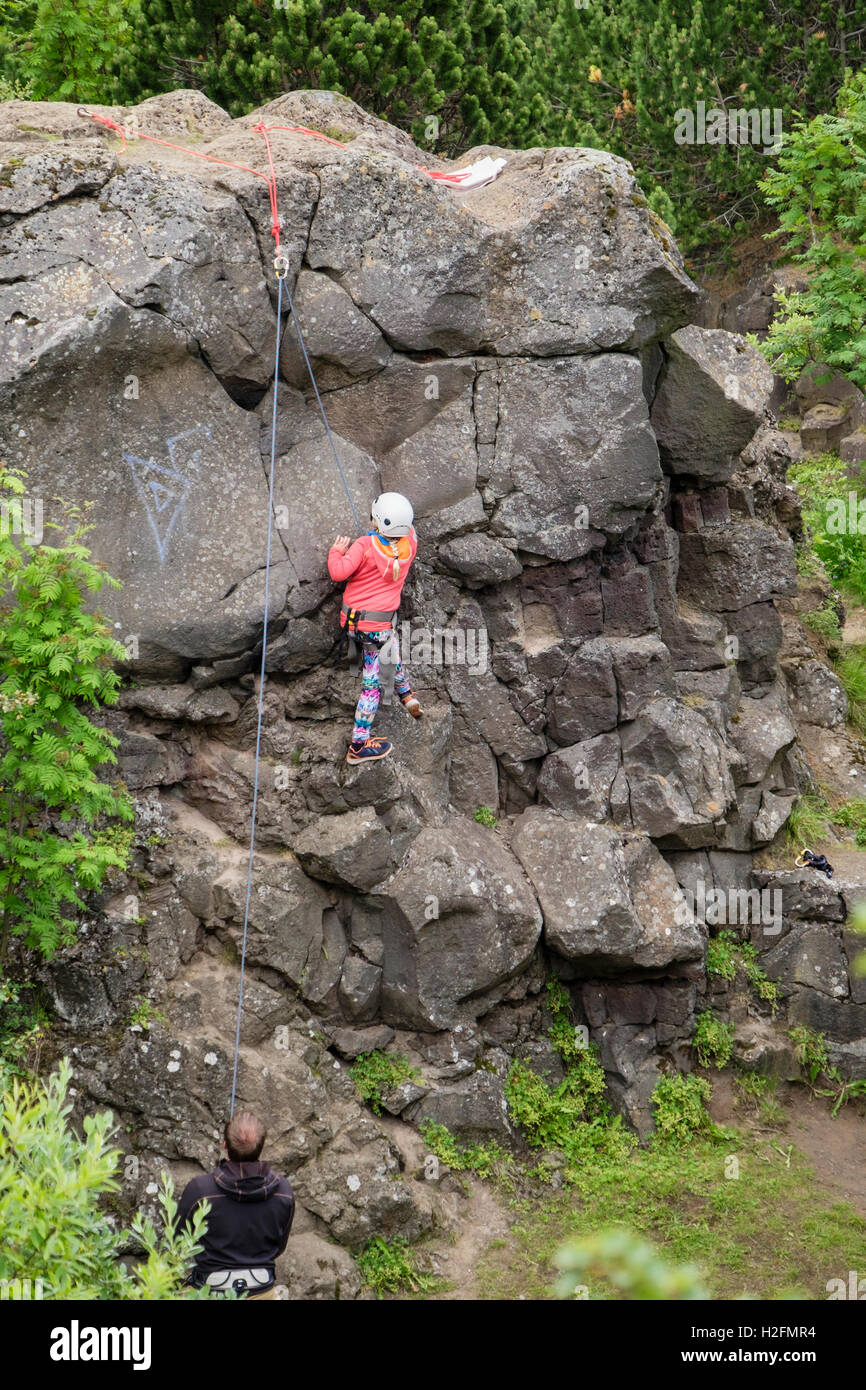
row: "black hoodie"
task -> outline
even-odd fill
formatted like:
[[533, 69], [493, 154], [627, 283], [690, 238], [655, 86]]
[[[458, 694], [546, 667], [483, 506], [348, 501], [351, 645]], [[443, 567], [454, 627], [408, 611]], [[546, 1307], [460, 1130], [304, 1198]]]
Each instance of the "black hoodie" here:
[[210, 1203], [202, 1250], [197, 1258], [192, 1281], [198, 1285], [212, 1272], [225, 1269], [268, 1268], [271, 1284], [274, 1279], [274, 1261], [285, 1249], [293, 1219], [295, 1203], [293, 1191], [287, 1179], [281, 1178], [264, 1161], [236, 1162], [225, 1159], [213, 1173], [194, 1178], [186, 1186], [179, 1203], [180, 1224], [190, 1223], [196, 1206], [204, 1200]]

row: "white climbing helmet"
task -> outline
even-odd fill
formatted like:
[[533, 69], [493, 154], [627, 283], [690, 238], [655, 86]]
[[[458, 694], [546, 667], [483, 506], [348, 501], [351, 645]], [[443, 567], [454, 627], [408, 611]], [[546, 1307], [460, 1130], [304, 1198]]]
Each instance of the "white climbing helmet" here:
[[391, 538], [405, 537], [410, 533], [414, 518], [413, 508], [407, 498], [400, 494], [391, 492], [382, 494], [372, 503], [371, 516], [380, 534]]

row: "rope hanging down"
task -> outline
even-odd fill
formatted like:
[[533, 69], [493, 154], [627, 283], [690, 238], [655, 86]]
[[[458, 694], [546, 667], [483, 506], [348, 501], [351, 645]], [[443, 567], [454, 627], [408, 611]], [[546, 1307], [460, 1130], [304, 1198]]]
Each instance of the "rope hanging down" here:
[[[245, 981], [245, 972], [256, 837], [267, 646], [270, 612], [270, 576], [274, 513], [274, 496], [283, 291], [287, 297], [292, 318], [328, 438], [355, 522], [359, 530], [363, 530], [329, 424], [291, 295], [286, 280], [290, 264], [280, 248], [280, 224], [275, 170], [267, 131], [273, 129], [296, 131], [313, 135], [332, 144], [341, 144], [304, 127], [276, 126], [268, 127], [260, 123], [252, 129], [265, 139], [269, 170], [267, 174], [250, 166], [208, 155], [157, 137], [130, 132], [130, 136], [159, 144], [208, 161], [250, 173], [264, 180], [268, 186], [276, 253], [274, 265], [277, 282], [276, 324], [270, 459], [268, 485], [268, 519], [266, 551], [264, 611], [258, 694], [253, 792], [245, 901], [242, 931], [241, 954], [230, 1107], [230, 1116], [235, 1113]], [[127, 131], [109, 117], [79, 109], [78, 114], [94, 120], [119, 133], [126, 149]]]

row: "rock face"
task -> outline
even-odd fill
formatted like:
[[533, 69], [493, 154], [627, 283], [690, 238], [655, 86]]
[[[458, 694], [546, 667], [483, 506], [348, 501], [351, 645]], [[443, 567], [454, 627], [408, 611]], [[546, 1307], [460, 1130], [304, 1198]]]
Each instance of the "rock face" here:
[[[551, 1061], [539, 995], [550, 974], [560, 976], [601, 1055], [616, 1105], [643, 1134], [661, 1062], [687, 1068], [695, 1011], [706, 1003], [705, 924], [681, 911], [681, 889], [751, 889], [751, 853], [778, 833], [802, 781], [793, 716], [831, 727], [844, 717], [844, 698], [817, 659], [785, 654], [776, 603], [795, 591], [784, 441], [764, 420], [769, 374], [742, 338], [693, 325], [698, 297], [668, 231], [648, 209], [625, 162], [596, 150], [507, 151], [505, 172], [489, 187], [461, 195], [418, 170], [431, 160], [404, 135], [331, 93], [292, 93], [236, 122], [198, 94], [174, 93], [112, 117], [255, 171], [266, 157], [257, 122], [338, 130], [338, 146], [285, 130], [271, 133], [294, 319], [282, 325], [270, 630], [256, 783], [257, 685], [263, 615], [276, 301], [267, 188], [258, 176], [131, 139], [127, 148], [64, 103], [0, 105], [0, 449], [55, 520], [53, 497], [92, 504], [90, 545], [124, 586], [99, 598], [128, 654], [129, 687], [104, 720], [119, 737], [120, 774], [138, 798], [138, 835], [130, 871], [94, 902], [79, 940], [43, 972], [75, 1064], [81, 1104], [114, 1106], [145, 1169], [169, 1162], [180, 1178], [215, 1160], [231, 1084], [239, 953], [246, 923], [247, 967], [238, 1099], [270, 1117], [269, 1154], [298, 1187], [299, 1237], [280, 1274], [291, 1298], [355, 1298], [361, 1285], [350, 1256], [374, 1232], [418, 1236], [437, 1220], [436, 1190], [406, 1158], [407, 1120], [437, 1119], [468, 1138], [513, 1142], [504, 1084], [514, 1057]], [[376, 725], [395, 742], [392, 758], [360, 769], [343, 761], [357, 685], [338, 659], [338, 596], [324, 565], [332, 537], [354, 525], [299, 342], [300, 326], [346, 478], [361, 516], [382, 487], [411, 495], [421, 544], [400, 611], [403, 653], [426, 712], [416, 723], [395, 702]], [[850, 1066], [866, 1052], [866, 1007], [848, 973], [842, 914], [809, 900], [766, 951], [798, 1017], [831, 1029]], [[347, 1066], [377, 1048], [405, 1057], [411, 1074], [384, 1094], [382, 1119], [360, 1106]], [[247, 846], [254, 784], [259, 812], [252, 889], [247, 902]]]

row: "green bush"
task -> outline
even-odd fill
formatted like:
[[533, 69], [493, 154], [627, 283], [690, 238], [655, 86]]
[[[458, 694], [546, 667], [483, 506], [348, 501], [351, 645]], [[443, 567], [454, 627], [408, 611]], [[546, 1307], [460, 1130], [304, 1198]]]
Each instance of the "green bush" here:
[[835, 112], [822, 111], [810, 121], [800, 120], [787, 135], [776, 167], [759, 185], [779, 219], [779, 228], [770, 235], [784, 239], [785, 250], [809, 273], [808, 290], [776, 295], [779, 307], [765, 341], [758, 345], [775, 370], [790, 380], [812, 363], [825, 363], [840, 370], [859, 386], [866, 387], [866, 202], [862, 193], [866, 170], [866, 73], [866, 69], [853, 76], [849, 70], [837, 97]]
[[799, 850], [805, 847], [813, 849], [828, 836], [830, 810], [825, 798], [819, 794], [809, 793], [800, 796], [792, 807], [785, 829], [786, 836], [790, 846]]
[[450, 1169], [459, 1172], [471, 1172], [483, 1179], [503, 1175], [511, 1163], [509, 1153], [496, 1142], [460, 1144], [445, 1126], [427, 1117], [421, 1121], [419, 1129], [431, 1153]]
[[[27, 544], [12, 527], [0, 526], [0, 640], [5, 672], [0, 679], [0, 962], [12, 934], [47, 957], [74, 938], [76, 923], [69, 911], [84, 909], [82, 893], [100, 887], [112, 867], [124, 867], [127, 853], [118, 850], [108, 818], [133, 819], [130, 797], [97, 778], [97, 769], [115, 761], [116, 736], [92, 723], [85, 710], [115, 703], [120, 680], [111, 667], [112, 658], [126, 659], [126, 650], [113, 639], [106, 621], [85, 607], [86, 598], [106, 585], [117, 587], [82, 543], [86, 530], [76, 509], [67, 507], [59, 545]], [[20, 475], [0, 465], [0, 496], [14, 510], [25, 490]]]
[[383, 1052], [378, 1050], [358, 1055], [349, 1071], [361, 1099], [369, 1104], [375, 1114], [381, 1114], [383, 1095], [408, 1080], [419, 1080], [419, 1074], [401, 1054]]
[[834, 809], [832, 813], [832, 820], [834, 824], [854, 830], [857, 846], [866, 847], [866, 798], [852, 798]]
[[[789, 468], [787, 477], [802, 499], [805, 540], [832, 582], [860, 603], [866, 601], [866, 490], [861, 482], [848, 476], [845, 466], [835, 454], [826, 453], [805, 459]], [[858, 528], [862, 505], [864, 531]]]
[[827, 645], [831, 649], [838, 648], [842, 640], [842, 630], [838, 615], [834, 608], [829, 604], [825, 604], [822, 608], [808, 612], [803, 619], [804, 625], [819, 636]]
[[159, 1237], [150, 1219], [136, 1218], [131, 1230], [145, 1257], [130, 1275], [120, 1261], [121, 1248], [128, 1248], [128, 1236], [115, 1229], [103, 1206], [104, 1198], [120, 1190], [115, 1176], [121, 1151], [109, 1145], [113, 1116], [107, 1112], [85, 1117], [81, 1137], [67, 1123], [73, 1107], [66, 1099], [72, 1070], [66, 1059], [47, 1082], [13, 1077], [3, 1098], [0, 1119], [0, 1279], [40, 1280], [45, 1300], [162, 1300], [207, 1297], [209, 1292], [182, 1289], [182, 1280], [199, 1249], [207, 1212], [199, 1205], [191, 1231], [176, 1231], [177, 1206], [169, 1179], [165, 1182], [159, 1197], [166, 1223], [165, 1233]]
[[654, 1144], [687, 1143], [694, 1137], [700, 1135], [718, 1136], [719, 1132], [705, 1107], [712, 1094], [710, 1084], [706, 1079], [693, 1074], [686, 1075], [676, 1074], [660, 1078], [653, 1092], [652, 1103], [655, 1113], [656, 1130]]
[[35, 1069], [35, 1061], [46, 1032], [48, 1017], [39, 1000], [37, 988], [32, 982], [21, 983], [0, 977], [0, 1088], [8, 1078], [8, 1072], [25, 1073]]
[[405, 1238], [398, 1236], [389, 1241], [380, 1236], [374, 1236], [365, 1246], [357, 1258], [357, 1264], [366, 1285], [374, 1290], [380, 1299], [387, 1294], [398, 1294], [406, 1292], [421, 1294], [431, 1294], [442, 1288], [443, 1282], [434, 1275], [419, 1270], [416, 1253]]
[[845, 650], [841, 658], [836, 664], [836, 670], [848, 698], [848, 721], [857, 730], [861, 737], [866, 738], [866, 650], [861, 646], [851, 646]]
[[568, 1242], [555, 1253], [553, 1263], [562, 1273], [556, 1285], [556, 1292], [560, 1298], [573, 1298], [582, 1286], [586, 1290], [588, 1280], [594, 1277], [609, 1282], [627, 1300], [703, 1300], [710, 1297], [695, 1265], [671, 1266], [651, 1244], [629, 1230], [614, 1228]]
[[[104, 102], [110, 99], [119, 54], [123, 53], [130, 31], [128, 18], [139, 7], [123, 0], [3, 0], [0, 48], [7, 81], [16, 97], [20, 92], [24, 99], [46, 101]], [[0, 91], [0, 100], [10, 99]]]
[[699, 1014], [693, 1044], [700, 1065], [706, 1067], [714, 1066], [719, 1070], [729, 1063], [732, 1054], [734, 1031], [734, 1025], [724, 1023], [708, 1010]]

